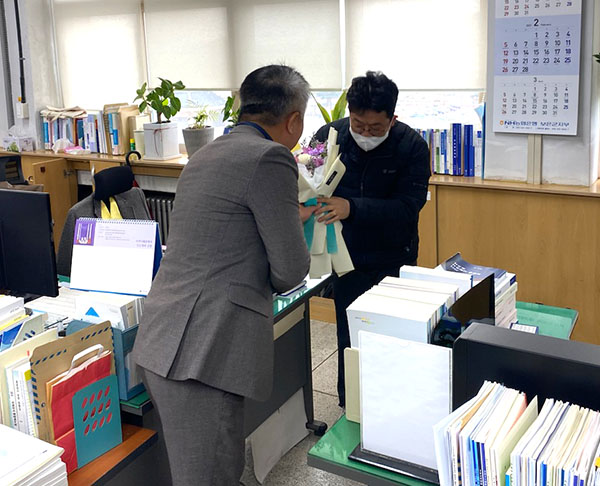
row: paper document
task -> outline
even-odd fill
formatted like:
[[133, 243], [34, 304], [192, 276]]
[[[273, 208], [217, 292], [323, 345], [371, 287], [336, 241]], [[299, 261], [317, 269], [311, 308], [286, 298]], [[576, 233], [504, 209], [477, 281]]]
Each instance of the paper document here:
[[364, 331], [359, 331], [361, 415], [361, 447], [367, 451], [395, 458], [436, 470], [433, 427], [450, 413], [451, 365], [451, 349], [443, 347], [410, 341]]
[[73, 289], [102, 291], [146, 296], [150, 289], [155, 263], [155, 249], [158, 242], [157, 223], [153, 221], [129, 220], [106, 220], [86, 218], [79, 218], [76, 223], [74, 235], [71, 278], [71, 285]]

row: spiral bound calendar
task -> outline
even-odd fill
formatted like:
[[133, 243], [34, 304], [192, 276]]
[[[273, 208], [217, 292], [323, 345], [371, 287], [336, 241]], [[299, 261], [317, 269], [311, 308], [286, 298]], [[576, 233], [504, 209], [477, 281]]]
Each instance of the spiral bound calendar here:
[[78, 218], [75, 226], [72, 258], [71, 289], [101, 291], [145, 296], [149, 292], [153, 277], [157, 269], [161, 254], [157, 222], [149, 220], [112, 220], [88, 218]]
[[579, 72], [581, 45], [581, 22], [582, 0], [495, 0], [494, 78], [494, 90], [493, 131], [513, 133], [576, 135], [577, 131]]

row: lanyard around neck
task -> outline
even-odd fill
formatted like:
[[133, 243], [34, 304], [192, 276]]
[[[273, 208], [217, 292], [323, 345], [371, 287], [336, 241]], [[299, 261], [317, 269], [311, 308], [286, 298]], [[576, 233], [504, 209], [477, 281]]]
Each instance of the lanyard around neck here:
[[248, 121], [243, 121], [245, 122], [240, 122], [237, 124], [238, 126], [243, 125], [250, 126], [254, 128], [260, 132], [267, 140], [273, 140], [271, 136], [269, 135], [265, 129], [258, 124], [254, 122]]

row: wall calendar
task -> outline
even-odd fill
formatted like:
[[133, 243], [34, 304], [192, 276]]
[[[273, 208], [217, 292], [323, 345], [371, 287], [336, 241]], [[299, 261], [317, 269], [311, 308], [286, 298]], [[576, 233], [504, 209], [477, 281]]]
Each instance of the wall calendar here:
[[493, 119], [493, 132], [544, 134], [577, 135], [577, 126], [580, 52], [581, 48], [581, 22], [582, 0], [495, 0], [495, 13]]

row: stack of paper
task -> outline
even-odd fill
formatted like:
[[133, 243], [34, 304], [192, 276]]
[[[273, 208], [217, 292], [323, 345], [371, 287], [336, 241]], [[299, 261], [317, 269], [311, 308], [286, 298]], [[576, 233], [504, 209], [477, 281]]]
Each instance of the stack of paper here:
[[463, 259], [459, 252], [440, 264], [436, 269], [463, 274], [471, 275], [473, 279], [473, 285], [475, 285], [490, 275], [494, 273], [495, 303], [495, 322], [497, 326], [502, 327], [509, 328], [513, 322], [517, 322], [516, 311], [516, 298], [517, 288], [516, 275], [505, 270], [497, 268], [472, 264]]
[[77, 294], [75, 298], [76, 309], [76, 318], [93, 323], [99, 323], [107, 320], [111, 322], [112, 327], [124, 330], [138, 325], [141, 317], [143, 306], [143, 298], [129, 295], [90, 291]]
[[406, 265], [400, 268], [400, 277], [414, 279], [432, 281], [446, 283], [456, 285], [459, 287], [459, 294], [457, 298], [459, 298], [472, 288], [473, 284], [473, 275], [447, 271], [439, 268], [434, 268], [434, 269], [416, 266], [408, 266]]
[[454, 303], [458, 290], [458, 286], [442, 283], [402, 278], [386, 277], [380, 284], [373, 287], [354, 301], [347, 309], [347, 313], [352, 347], [358, 347], [358, 330], [365, 330], [376, 333], [424, 343], [429, 342], [432, 331], [447, 309]]
[[22, 325], [23, 321], [28, 317], [25, 311], [23, 298], [4, 295], [0, 295], [0, 351], [11, 346]]
[[435, 469], [436, 463], [432, 426], [448, 414], [451, 409], [450, 402], [451, 374], [450, 367], [452, 349], [361, 331], [359, 335], [361, 429], [361, 448], [365, 451], [397, 459], [430, 469]]
[[0, 484], [10, 486], [44, 486], [48, 485], [57, 486], [68, 486], [66, 466], [60, 459], [63, 449], [4, 426], [0, 425]]

